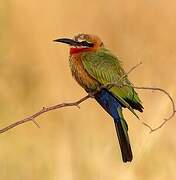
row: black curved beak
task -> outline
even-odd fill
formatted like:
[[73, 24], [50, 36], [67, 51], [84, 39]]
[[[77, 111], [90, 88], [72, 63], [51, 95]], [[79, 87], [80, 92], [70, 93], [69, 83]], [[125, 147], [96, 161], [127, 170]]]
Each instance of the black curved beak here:
[[86, 41], [82, 41], [80, 42], [72, 39], [66, 38], [58, 38], [60, 39], [56, 39], [52, 41], [57, 42], [68, 44], [72, 46], [80, 46], [93, 47], [94, 44], [92, 43], [90, 43]]

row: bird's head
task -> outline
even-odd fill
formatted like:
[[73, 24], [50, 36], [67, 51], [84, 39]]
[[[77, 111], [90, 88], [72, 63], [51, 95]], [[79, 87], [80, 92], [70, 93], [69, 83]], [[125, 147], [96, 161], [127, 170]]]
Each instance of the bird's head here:
[[103, 43], [99, 37], [94, 35], [84, 34], [80, 34], [76, 35], [73, 39], [65, 38], [60, 38], [53, 41], [58, 42], [69, 44], [70, 46], [70, 54], [72, 54], [88, 51], [95, 51], [99, 48], [104, 46]]

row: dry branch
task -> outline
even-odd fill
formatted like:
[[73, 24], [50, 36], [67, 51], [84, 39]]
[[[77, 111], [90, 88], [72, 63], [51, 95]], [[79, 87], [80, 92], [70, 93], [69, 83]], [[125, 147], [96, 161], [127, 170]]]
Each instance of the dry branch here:
[[84, 97], [77, 101], [69, 103], [64, 103], [55, 105], [48, 107], [44, 107], [39, 111], [35, 113], [34, 114], [27, 117], [21, 120], [19, 120], [15, 122], [4, 128], [0, 129], [0, 133], [3, 133], [21, 124], [31, 121], [33, 122], [39, 127], [38, 123], [35, 121], [35, 117], [36, 118], [42, 114], [46, 113], [47, 112], [55, 110], [60, 108], [72, 106], [75, 106], [79, 108], [79, 106], [81, 103], [91, 97], [89, 96], [91, 95], [88, 95]]
[[[94, 96], [94, 94], [88, 94], [88, 95], [84, 97], [77, 101], [69, 103], [64, 103], [55, 105], [48, 107], [44, 107], [39, 111], [23, 119], [17, 121], [1, 129], [0, 128], [0, 133], [3, 133], [17, 126], [30, 121], [34, 123], [38, 127], [40, 127], [38, 123], [36, 122], [35, 118], [36, 118], [41, 115], [50, 111], [66, 107], [70, 107], [75, 106], [79, 108], [79, 106], [81, 103]], [[169, 93], [165, 90], [160, 88], [148, 87], [139, 87], [131, 85], [125, 84], [123, 83], [123, 79], [127, 77], [129, 73], [130, 73], [140, 65], [142, 64], [141, 61], [140, 63], [131, 68], [127, 73], [122, 76], [119, 80], [122, 84], [123, 85], [113, 84], [109, 84], [105, 87], [109, 88], [113, 86], [121, 87], [124, 86], [128, 86], [132, 87], [136, 89], [150, 90], [154, 91], [158, 91], [162, 92], [167, 95], [170, 100], [172, 104], [172, 113], [170, 116], [170, 117], [164, 119], [164, 120], [158, 127], [154, 128], [151, 127], [151, 126], [144, 122], [142, 122], [142, 124], [149, 128], [151, 133], [161, 128], [170, 120], [175, 116], [176, 110], [174, 101]], [[102, 88], [104, 88], [103, 86]]]
[[169, 99], [172, 105], [172, 111], [171, 115], [167, 118], [164, 118], [163, 122], [157, 127], [156, 128], [152, 128], [151, 126], [144, 122], [142, 122], [144, 125], [150, 129], [150, 133], [151, 133], [163, 127], [165, 123], [166, 123], [174, 117], [176, 112], [175, 104], [173, 99], [169, 93], [165, 90], [157, 87], [143, 87], [131, 86], [136, 89], [146, 90], [159, 91], [165, 94]]

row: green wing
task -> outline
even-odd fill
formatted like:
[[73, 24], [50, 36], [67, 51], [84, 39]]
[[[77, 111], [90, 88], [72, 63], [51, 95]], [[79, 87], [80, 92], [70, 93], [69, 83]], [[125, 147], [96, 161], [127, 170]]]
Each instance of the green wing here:
[[[111, 52], [104, 48], [102, 48], [95, 52], [86, 52], [82, 55], [82, 59], [83, 65], [87, 72], [94, 78], [103, 85], [105, 86], [109, 84], [117, 84], [122, 85], [122, 81], [119, 81], [120, 78], [125, 75], [125, 73], [122, 67], [121, 63]], [[142, 111], [143, 106], [142, 108], [141, 102], [137, 94], [132, 87], [126, 86], [119, 87], [115, 86], [112, 86], [109, 90], [120, 102], [137, 116], [133, 109], [138, 109], [136, 110]], [[126, 76], [124, 79], [123, 77], [123, 82], [129, 85], [132, 85]]]

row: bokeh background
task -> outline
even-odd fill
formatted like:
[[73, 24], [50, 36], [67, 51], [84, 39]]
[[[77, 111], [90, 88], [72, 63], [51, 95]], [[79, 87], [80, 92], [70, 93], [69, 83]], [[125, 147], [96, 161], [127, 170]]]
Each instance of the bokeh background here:
[[[75, 101], [86, 94], [71, 77], [68, 61], [69, 51], [67, 45], [56, 44], [51, 40], [61, 37], [71, 37], [78, 33], [86, 33], [97, 34], [103, 39], [106, 46], [114, 52], [123, 62], [126, 71], [142, 60], [143, 64], [130, 74], [130, 79], [136, 86], [147, 86], [160, 87], [170, 92], [174, 99], [176, 98], [176, 50], [176, 2], [172, 0], [154, 0], [142, 1], [134, 0], [130, 1], [118, 0], [76, 1], [64, 0], [32, 0], [28, 1], [18, 0], [10, 1], [0, 1], [0, 128], [37, 111], [42, 107], [64, 102]], [[135, 160], [127, 164], [122, 163], [113, 122], [109, 116], [98, 106], [94, 100], [88, 100], [81, 105], [81, 110], [74, 107], [62, 109], [40, 116], [37, 120], [42, 128], [37, 128], [33, 123], [27, 123], [0, 135], [0, 179], [9, 180], [40, 180], [108, 180], [128, 180], [155, 180], [176, 179], [176, 153], [175, 118], [160, 130], [152, 134], [128, 111], [124, 110], [125, 116], [128, 121], [130, 136]], [[147, 122], [155, 127], [166, 117], [171, 114], [171, 105], [166, 96], [160, 93], [143, 90], [138, 90], [145, 109], [144, 113], [139, 114], [141, 120]]]

